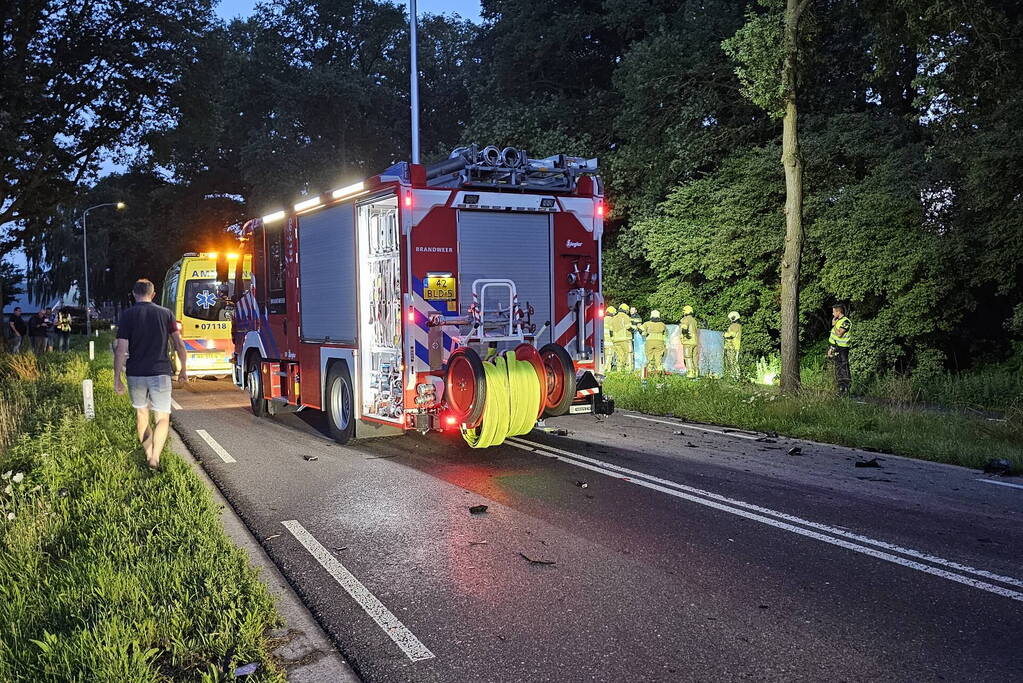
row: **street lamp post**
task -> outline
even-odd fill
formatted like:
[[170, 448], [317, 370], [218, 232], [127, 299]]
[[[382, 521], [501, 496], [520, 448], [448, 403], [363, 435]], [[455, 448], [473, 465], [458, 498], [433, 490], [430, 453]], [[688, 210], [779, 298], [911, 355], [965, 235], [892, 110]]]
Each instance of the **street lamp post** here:
[[105, 203], [89, 207], [82, 212], [83, 240], [84, 284], [84, 308], [86, 320], [86, 335], [90, 337], [92, 332], [91, 325], [91, 318], [89, 312], [89, 275], [87, 245], [87, 225], [86, 220], [88, 212], [94, 209], [113, 206], [120, 210], [125, 208], [124, 202]]

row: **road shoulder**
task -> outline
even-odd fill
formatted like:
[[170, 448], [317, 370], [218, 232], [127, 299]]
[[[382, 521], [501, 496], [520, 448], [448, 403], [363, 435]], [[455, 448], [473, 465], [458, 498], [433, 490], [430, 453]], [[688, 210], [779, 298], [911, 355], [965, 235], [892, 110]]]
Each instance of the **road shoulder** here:
[[257, 540], [250, 532], [180, 437], [176, 430], [171, 429], [170, 448], [189, 464], [210, 490], [215, 500], [221, 507], [224, 530], [234, 543], [248, 554], [251, 564], [260, 570], [260, 577], [276, 599], [278, 610], [284, 621], [284, 626], [270, 634], [273, 641], [279, 643], [272, 652], [281, 662], [291, 683], [318, 683], [335, 682], [358, 683], [360, 679], [336, 649], [329, 637], [319, 625]]

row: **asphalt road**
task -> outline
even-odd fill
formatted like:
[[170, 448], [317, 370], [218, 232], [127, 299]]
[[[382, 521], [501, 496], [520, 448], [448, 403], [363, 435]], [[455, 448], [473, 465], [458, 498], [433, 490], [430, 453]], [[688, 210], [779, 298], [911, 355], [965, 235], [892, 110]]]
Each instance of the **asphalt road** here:
[[[928, 680], [1023, 681], [1023, 488], [994, 484], [980, 472], [882, 455], [878, 468], [854, 467], [873, 453], [620, 413], [604, 421], [578, 415], [548, 422], [568, 435], [536, 432], [499, 448], [474, 452], [457, 435], [405, 436], [339, 447], [324, 436], [321, 416], [313, 412], [260, 420], [250, 414], [245, 396], [225, 382], [197, 382], [176, 393], [175, 427], [347, 658], [366, 681], [437, 681]], [[488, 505], [486, 513], [470, 514], [471, 505]]]

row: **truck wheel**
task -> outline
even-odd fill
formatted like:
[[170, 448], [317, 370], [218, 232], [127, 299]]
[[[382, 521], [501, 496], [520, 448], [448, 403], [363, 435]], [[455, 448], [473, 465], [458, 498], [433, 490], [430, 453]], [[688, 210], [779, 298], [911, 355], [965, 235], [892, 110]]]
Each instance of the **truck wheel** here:
[[355, 427], [353, 391], [350, 375], [345, 364], [341, 362], [336, 362], [331, 366], [327, 379], [325, 389], [325, 410], [331, 435], [338, 444], [345, 444], [353, 437]]
[[254, 354], [249, 357], [246, 369], [246, 374], [245, 383], [249, 395], [251, 408], [254, 415], [261, 418], [267, 416], [268, 412], [268, 402], [263, 397], [262, 377], [260, 365], [260, 359], [258, 355]]
[[446, 401], [447, 406], [459, 424], [463, 424], [470, 428], [477, 428], [482, 420], [486, 397], [486, 383], [483, 362], [475, 351], [468, 347], [460, 347], [449, 355], [445, 380]]
[[576, 389], [576, 381], [574, 365], [572, 359], [562, 346], [554, 343], [549, 343], [540, 349], [539, 353], [546, 369], [546, 408], [544, 412], [544, 417], [557, 417], [567, 413], [575, 397]]

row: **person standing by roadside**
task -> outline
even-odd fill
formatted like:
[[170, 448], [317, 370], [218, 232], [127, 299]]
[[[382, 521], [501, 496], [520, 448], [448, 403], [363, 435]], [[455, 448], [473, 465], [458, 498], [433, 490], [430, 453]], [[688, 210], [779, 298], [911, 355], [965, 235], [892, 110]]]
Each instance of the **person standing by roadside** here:
[[686, 305], [682, 310], [683, 316], [679, 324], [679, 332], [686, 371], [688, 378], [695, 379], [699, 377], [698, 358], [698, 326], [692, 306]]
[[651, 319], [641, 325], [641, 331], [645, 340], [646, 366], [647, 371], [653, 373], [663, 373], [663, 361], [665, 353], [665, 345], [667, 337], [667, 327], [660, 317], [660, 312], [654, 309], [651, 313]]
[[[186, 364], [187, 354], [172, 312], [152, 302], [155, 292], [154, 284], [147, 279], [139, 279], [133, 287], [135, 305], [123, 312], [119, 319], [114, 362], [114, 390], [119, 395], [129, 392], [136, 414], [137, 432], [150, 470], [158, 470], [162, 451], [168, 435], [171, 409], [172, 371], [168, 349], [168, 339], [172, 339], [178, 358], [179, 382], [187, 381]], [[150, 411], [154, 412], [155, 424], [150, 425]], [[122, 378], [126, 372], [127, 388]]]
[[70, 347], [70, 341], [72, 318], [62, 307], [55, 315], [55, 325], [57, 344], [57, 349], [61, 351], [68, 351]]
[[45, 308], [32, 315], [28, 322], [28, 332], [33, 350], [37, 355], [43, 353], [47, 350], [48, 336], [48, 326], [49, 310]]
[[612, 320], [612, 336], [617, 364], [617, 369], [621, 371], [632, 372], [634, 368], [633, 345], [633, 336], [632, 321], [627, 304], [620, 304], [617, 313]]
[[726, 376], [733, 380], [737, 381], [741, 379], [740, 356], [741, 346], [742, 324], [739, 322], [741, 318], [740, 314], [736, 311], [731, 311], [728, 315], [730, 323], [724, 334], [725, 370]]
[[849, 348], [851, 340], [851, 321], [846, 315], [845, 305], [837, 304], [832, 307], [832, 326], [829, 338], [828, 358], [832, 359], [835, 363], [836, 383], [840, 394], [848, 394], [851, 387], [851, 373], [849, 363]]
[[28, 327], [26, 322], [22, 317], [22, 311], [21, 307], [15, 307], [8, 322], [11, 342], [10, 349], [11, 353], [16, 353], [20, 352], [23, 341], [28, 332]]

